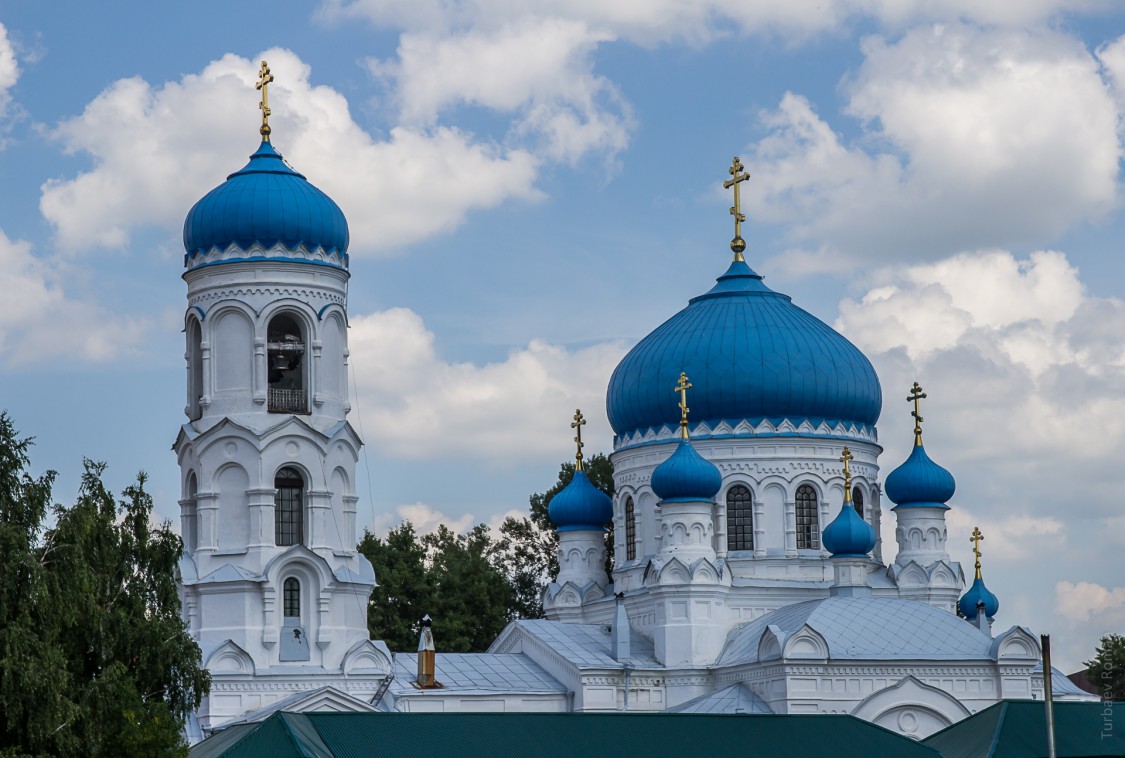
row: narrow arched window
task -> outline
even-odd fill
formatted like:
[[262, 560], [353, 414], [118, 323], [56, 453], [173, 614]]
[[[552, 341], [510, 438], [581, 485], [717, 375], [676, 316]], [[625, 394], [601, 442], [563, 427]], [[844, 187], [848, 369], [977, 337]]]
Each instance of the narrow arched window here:
[[274, 484], [276, 489], [275, 500], [275, 544], [279, 546], [288, 546], [303, 543], [303, 500], [304, 482], [300, 473], [294, 468], [286, 467], [278, 470]]
[[728, 550], [753, 550], [753, 532], [752, 495], [750, 489], [742, 484], [731, 486], [726, 495], [727, 538]]
[[796, 545], [798, 549], [818, 549], [820, 545], [820, 538], [818, 520], [818, 506], [816, 493], [812, 485], [804, 484], [799, 486], [796, 492], [795, 514], [796, 522]]
[[203, 390], [202, 350], [202, 338], [200, 322], [194, 318], [190, 318], [188, 328], [188, 401], [187, 414], [190, 420], [198, 420], [202, 414], [202, 406], [201, 401]]
[[861, 518], [865, 518], [868, 514], [864, 511], [864, 502], [862, 490], [858, 487], [853, 487], [852, 494], [852, 499], [853, 505], [857, 513]]
[[627, 497], [625, 503], [625, 538], [626, 556], [627, 560], [634, 560], [636, 557], [636, 528], [635, 509], [634, 502], [632, 497]]
[[283, 614], [285, 618], [300, 618], [300, 583], [296, 578], [290, 577], [285, 580], [283, 587]]
[[283, 313], [275, 316], [270, 320], [267, 330], [268, 411], [280, 413], [308, 413], [307, 391], [305, 385], [305, 341], [301, 328], [292, 315]]

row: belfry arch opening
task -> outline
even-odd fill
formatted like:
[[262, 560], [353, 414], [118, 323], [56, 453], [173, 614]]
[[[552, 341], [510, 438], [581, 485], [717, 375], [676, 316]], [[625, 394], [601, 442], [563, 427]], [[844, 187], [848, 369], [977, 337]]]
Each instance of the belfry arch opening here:
[[308, 414], [308, 397], [305, 366], [306, 342], [304, 334], [297, 320], [291, 314], [281, 313], [270, 319], [267, 331], [268, 411], [278, 413]]

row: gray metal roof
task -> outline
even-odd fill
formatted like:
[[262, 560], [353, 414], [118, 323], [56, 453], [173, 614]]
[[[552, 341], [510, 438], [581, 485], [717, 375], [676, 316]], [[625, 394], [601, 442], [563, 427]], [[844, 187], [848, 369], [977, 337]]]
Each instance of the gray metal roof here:
[[687, 713], [732, 714], [738, 713], [771, 714], [770, 706], [758, 696], [745, 684], [739, 683], [696, 698], [666, 710], [670, 713]]
[[[437, 653], [435, 657], [436, 678], [444, 688], [438, 692], [454, 690], [461, 692], [564, 693], [569, 689], [554, 678], [527, 656], [523, 654], [463, 653]], [[398, 653], [395, 657], [395, 678], [390, 688], [395, 697], [405, 693], [422, 692], [412, 685], [417, 675], [417, 653]]]
[[991, 636], [951, 613], [923, 603], [898, 599], [867, 597], [832, 597], [786, 606], [733, 629], [728, 636], [726, 646], [718, 661], [721, 666], [757, 661], [759, 641], [767, 626], [774, 625], [788, 636], [806, 624], [822, 636], [828, 645], [830, 658], [838, 660], [857, 659], [879, 660], [920, 658], [934, 660], [990, 659]]
[[[610, 627], [605, 625], [564, 623], [539, 619], [512, 622], [526, 634], [537, 639], [579, 669], [621, 669], [624, 663], [611, 657], [611, 642]], [[624, 661], [631, 666], [656, 667], [661, 666], [656, 659], [652, 641], [631, 628], [630, 633], [631, 656]]]

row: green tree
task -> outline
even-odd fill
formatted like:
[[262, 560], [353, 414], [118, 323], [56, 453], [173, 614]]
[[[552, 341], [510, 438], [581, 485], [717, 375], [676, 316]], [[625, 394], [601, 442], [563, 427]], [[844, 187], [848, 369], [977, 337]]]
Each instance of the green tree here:
[[426, 547], [422, 544], [411, 523], [407, 521], [390, 531], [384, 540], [366, 531], [357, 549], [373, 564], [378, 584], [372, 594], [368, 609], [368, 624], [373, 636], [384, 640], [391, 650], [402, 651], [414, 650], [418, 640], [420, 617], [432, 610], [433, 586], [426, 560]]
[[26, 473], [30, 440], [19, 438], [6, 414], [0, 416], [0, 576], [4, 576], [0, 598], [0, 752], [15, 754], [187, 754], [182, 737], [183, 722], [209, 689], [210, 677], [200, 666], [200, 651], [181, 620], [175, 573], [183, 545], [167, 523], [151, 528], [152, 504], [142, 473], [118, 503], [100, 480], [105, 465], [87, 461], [79, 498], [73, 507], [53, 506], [54, 526], [44, 530], [54, 472], [35, 479]]
[[1125, 701], [1125, 635], [1109, 634], [1102, 637], [1093, 658], [1085, 663], [1087, 667], [1086, 676], [1105, 700]]
[[436, 642], [441, 652], [477, 652], [485, 650], [514, 615], [512, 587], [498, 562], [497, 547], [486, 525], [478, 525], [464, 534], [456, 534], [443, 525], [435, 532], [419, 537], [410, 522], [404, 522], [382, 539], [367, 532], [357, 548], [372, 562], [379, 585], [373, 593], [368, 612], [369, 628], [373, 637], [384, 639], [392, 650], [414, 651], [418, 642], [420, 618], [427, 613], [433, 618]]

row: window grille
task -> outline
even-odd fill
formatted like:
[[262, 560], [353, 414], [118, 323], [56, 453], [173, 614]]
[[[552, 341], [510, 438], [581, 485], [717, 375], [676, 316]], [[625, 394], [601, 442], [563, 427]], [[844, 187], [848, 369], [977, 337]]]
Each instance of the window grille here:
[[625, 504], [625, 532], [626, 554], [627, 560], [634, 560], [636, 557], [636, 531], [635, 508], [632, 497], [627, 497]]
[[796, 524], [796, 541], [798, 549], [820, 549], [820, 535], [818, 523], [818, 506], [816, 492], [811, 485], [805, 484], [798, 487], [796, 494], [796, 506], [795, 510]]
[[284, 617], [291, 618], [300, 618], [300, 586], [299, 581], [295, 578], [290, 577], [285, 580], [283, 587], [283, 611]]
[[275, 497], [275, 544], [279, 546], [289, 546], [303, 543], [303, 494], [304, 482], [299, 472], [289, 466], [278, 471], [274, 485], [277, 491]]
[[731, 487], [727, 492], [726, 499], [727, 535], [728, 550], [753, 550], [753, 507], [752, 494], [749, 488], [739, 484]]

